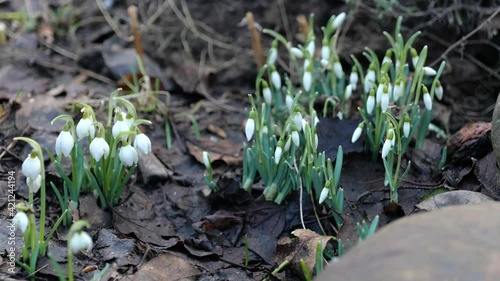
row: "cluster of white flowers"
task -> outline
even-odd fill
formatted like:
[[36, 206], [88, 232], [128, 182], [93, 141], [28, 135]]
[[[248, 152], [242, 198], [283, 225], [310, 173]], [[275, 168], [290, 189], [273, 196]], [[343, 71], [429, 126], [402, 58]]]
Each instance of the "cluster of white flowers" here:
[[[102, 158], [107, 159], [110, 153], [110, 146], [104, 137], [104, 132], [98, 132], [96, 137], [96, 122], [92, 115], [83, 110], [84, 112], [83, 116], [78, 123], [76, 127], [76, 134], [79, 141], [86, 137], [91, 139], [89, 150], [95, 161], [100, 161]], [[133, 147], [128, 143], [120, 148], [119, 155], [121, 162], [127, 166], [134, 166], [138, 161], [138, 156], [148, 154], [151, 150], [151, 140], [142, 132], [134, 136]], [[130, 135], [126, 133], [119, 134], [123, 132], [133, 132], [138, 129], [133, 125], [134, 119], [131, 114], [124, 113], [119, 110], [116, 115], [116, 120], [112, 128], [112, 135], [115, 140], [120, 140], [126, 143]], [[75, 144], [75, 139], [69, 131], [68, 127], [66, 126], [57, 138], [55, 147], [57, 155], [61, 154], [68, 158]]]

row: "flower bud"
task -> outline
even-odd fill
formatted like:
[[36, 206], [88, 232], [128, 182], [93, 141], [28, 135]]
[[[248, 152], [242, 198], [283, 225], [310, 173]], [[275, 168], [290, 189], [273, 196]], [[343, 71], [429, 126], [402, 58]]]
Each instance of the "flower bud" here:
[[352, 86], [352, 90], [356, 91], [358, 80], [359, 82], [359, 77], [356, 68], [356, 66], [353, 66], [349, 79], [350, 86], [351, 84]]
[[274, 40], [272, 44], [272, 46], [269, 51], [267, 59], [267, 64], [270, 65], [274, 65], [276, 61], [278, 56], [278, 52], [277, 47], [278, 41], [276, 40]]
[[361, 136], [364, 125], [364, 122], [361, 122], [358, 126], [353, 133], [351, 140], [352, 143], [355, 143], [360, 137]]
[[435, 85], [435, 92], [434, 92], [436, 97], [438, 100], [442, 100], [443, 94], [443, 88], [441, 84], [438, 80], [436, 80]]
[[370, 89], [370, 93], [367, 99], [366, 106], [367, 113], [370, 115], [372, 114], [373, 110], [375, 107], [375, 93], [373, 88], [371, 91]]
[[306, 49], [309, 54], [310, 57], [314, 57], [315, 53], [315, 39], [313, 36], [310, 40], [310, 41], [307, 45]]
[[428, 76], [434, 76], [438, 73], [433, 69], [434, 68], [428, 67], [427, 66], [423, 68], [424, 72], [425, 75]]
[[95, 134], [95, 126], [92, 125], [93, 121], [91, 116], [89, 116], [85, 111], [83, 115], [83, 116], [78, 123], [76, 127], [76, 133], [79, 140], [81, 140], [86, 137], [90, 135], [91, 138], [94, 138]]
[[267, 82], [264, 80], [262, 80], [262, 92], [264, 100], [266, 104], [271, 105], [272, 101], [272, 93], [269, 87]]
[[364, 84], [364, 92], [367, 93], [372, 89], [374, 84], [375, 84], [376, 76], [373, 66], [370, 66], [367, 73], [365, 77]]
[[253, 109], [252, 110], [249, 114], [249, 118], [247, 120], [245, 127], [245, 134], [248, 142], [249, 141], [251, 140], [255, 130], [255, 119], [256, 115]]
[[401, 79], [400, 79], [396, 81], [395, 86], [393, 92], [393, 98], [396, 103], [403, 94], [404, 92], [404, 84]]
[[424, 85], [422, 85], [423, 93], [423, 98], [426, 109], [430, 111], [431, 109], [432, 111], [432, 100], [430, 95], [427, 89]]
[[408, 138], [410, 134], [411, 127], [410, 118], [407, 114], [404, 118], [403, 129], [403, 133], [406, 138]]
[[312, 75], [310, 71], [311, 70], [306, 70], [304, 73], [303, 77], [303, 81], [302, 82], [304, 90], [307, 92], [311, 89], [312, 83]]
[[295, 57], [300, 59], [304, 57], [303, 51], [301, 49], [294, 47], [293, 46], [290, 50], [290, 51]]
[[382, 111], [387, 111], [389, 104], [389, 98], [388, 87], [386, 86], [384, 86], [383, 92], [381, 98], [381, 107]]
[[202, 155], [203, 161], [204, 164], [207, 170], [210, 170], [211, 168], [211, 163], [209, 155], [207, 151], [203, 151]]
[[275, 164], [278, 165], [281, 159], [283, 149], [282, 147], [283, 145], [281, 140], [280, 140], [275, 150], [274, 156], [275, 160]]
[[335, 55], [334, 58], [333, 70], [335, 74], [335, 75], [338, 79], [342, 79], [340, 78], [344, 77], [344, 74], [342, 66], [337, 55]]
[[391, 148], [392, 148], [392, 144], [394, 136], [394, 135], [393, 131], [388, 131], [388, 133], [382, 149], [382, 158], [385, 158], [388, 154]]
[[416, 69], [417, 65], [419, 58], [418, 54], [415, 48], [411, 48], [410, 51], [411, 58], [414, 69], [415, 67]]
[[324, 38], [323, 41], [321, 52], [321, 58], [324, 60], [328, 61], [330, 57], [330, 49], [329, 42], [327, 38]]
[[298, 133], [297, 130], [292, 129], [292, 135], [291, 133], [292, 140], [296, 147], [299, 147], [300, 145], [300, 138]]
[[[115, 123], [112, 128], [112, 134], [115, 139], [118, 137], [119, 133], [127, 131], [131, 130], [130, 129], [130, 125], [129, 127], [128, 122], [126, 122], [120, 114], [117, 121]], [[127, 135], [122, 135], [121, 138], [121, 140], [125, 140], [127, 139]]]
[[292, 113], [293, 108], [293, 104], [294, 100], [292, 96], [289, 94], [287, 94], [285, 98], [285, 103], [287, 108], [290, 114], [291, 113]]
[[346, 17], [346, 13], [344, 12], [342, 12], [342, 13], [336, 16], [332, 24], [332, 27], [335, 29], [339, 28], [342, 24], [344, 21]]
[[344, 100], [347, 100], [352, 96], [353, 86], [350, 84], [346, 86], [344, 93]]
[[319, 203], [320, 204], [321, 204], [325, 201], [329, 194], [329, 188], [325, 187], [324, 187], [321, 192], [320, 194]]

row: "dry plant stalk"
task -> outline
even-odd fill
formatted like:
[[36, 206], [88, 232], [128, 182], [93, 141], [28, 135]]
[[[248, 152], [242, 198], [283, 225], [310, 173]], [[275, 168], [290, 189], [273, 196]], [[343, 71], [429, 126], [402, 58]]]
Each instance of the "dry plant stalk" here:
[[264, 64], [264, 57], [263, 50], [260, 33], [257, 30], [252, 12], [247, 12], [246, 15], [247, 23], [248, 27], [251, 37], [251, 45], [253, 50], [254, 56], [254, 60], [257, 66], [257, 70], [259, 70]]
[[138, 55], [142, 62], [144, 62], [144, 55], [141, 41], [141, 37], [139, 28], [139, 24], [137, 16], [137, 7], [133, 5], [130, 5], [127, 10], [129, 15], [131, 19], [131, 27], [134, 38], [134, 46]]
[[299, 25], [299, 29], [300, 33], [299, 38], [300, 39], [304, 42], [308, 39], [307, 38], [309, 30], [309, 25], [306, 16], [302, 15], [298, 15], [296, 19]]

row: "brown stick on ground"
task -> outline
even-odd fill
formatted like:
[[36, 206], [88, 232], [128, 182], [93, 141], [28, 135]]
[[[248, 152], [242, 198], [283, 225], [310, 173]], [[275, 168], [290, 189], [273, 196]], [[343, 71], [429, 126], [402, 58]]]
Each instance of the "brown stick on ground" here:
[[302, 15], [298, 15], [296, 19], [299, 25], [299, 32], [300, 30], [301, 37], [300, 39], [304, 41], [302, 42], [306, 42], [309, 31], [309, 24], [307, 19], [306, 16]]
[[257, 70], [259, 70], [264, 64], [264, 57], [263, 50], [260, 33], [258, 31], [255, 25], [254, 17], [252, 12], [247, 12], [246, 15], [247, 23], [248, 27], [251, 37], [251, 45], [253, 50], [254, 56], [254, 60], [257, 66]]
[[128, 7], [128, 13], [131, 19], [131, 25], [132, 31], [134, 38], [134, 46], [138, 55], [142, 62], [144, 62], [144, 57], [142, 45], [141, 41], [141, 37], [140, 33], [138, 20], [137, 15], [137, 7], [133, 5], [132, 5]]

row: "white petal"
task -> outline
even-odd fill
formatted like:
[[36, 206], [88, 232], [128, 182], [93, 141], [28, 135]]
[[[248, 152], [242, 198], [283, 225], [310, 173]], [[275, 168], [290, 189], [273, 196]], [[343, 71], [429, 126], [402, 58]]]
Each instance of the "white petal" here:
[[293, 97], [289, 95], [286, 95], [285, 101], [287, 108], [290, 114], [292, 112], [293, 108]]
[[381, 107], [382, 111], [386, 111], [388, 109], [389, 103], [389, 94], [384, 92], [382, 95], [381, 100]]
[[383, 146], [382, 151], [382, 158], [385, 158], [388, 154], [392, 146], [392, 140], [388, 139], [386, 139]]
[[268, 55], [267, 60], [267, 64], [270, 65], [274, 65], [277, 59], [278, 53], [276, 48], [271, 48]]
[[370, 91], [373, 86], [375, 82], [376, 76], [374, 70], [368, 70], [368, 71], [365, 77], [364, 84], [364, 92], [367, 93]]
[[[91, 118], [81, 118], [76, 127], [76, 131], [78, 139], [80, 140], [88, 136], [91, 132], [92, 122]], [[94, 134], [95, 132], [95, 127], [94, 129]]]
[[349, 80], [350, 81], [350, 85], [352, 85], [352, 90], [356, 91], [358, 80], [359, 82], [359, 77], [357, 72], [351, 72]]
[[403, 127], [403, 132], [405, 137], [408, 138], [410, 133], [411, 126], [409, 122], [404, 122]]
[[25, 232], [28, 226], [29, 220], [27, 214], [21, 211], [18, 211], [14, 217], [12, 218], [12, 222], [16, 227], [18, 229], [23, 233]]
[[428, 76], [435, 76], [437, 73], [433, 68], [429, 67], [424, 67], [423, 70], [424, 70], [424, 74]]
[[140, 155], [145, 155], [151, 152], [151, 142], [150, 140], [145, 134], [141, 133], [137, 135], [136, 135], [134, 139], [134, 147]]
[[370, 95], [367, 100], [367, 112], [368, 114], [372, 114], [373, 110], [375, 106], [375, 97], [371, 95]]
[[282, 149], [279, 145], [278, 147], [276, 147], [274, 156], [275, 160], [275, 164], [278, 165], [280, 161], [282, 153]]
[[313, 37], [307, 46], [307, 50], [310, 55], [310, 57], [314, 57], [315, 49], [315, 41]]
[[344, 94], [344, 98], [345, 100], [349, 99], [352, 96], [353, 86], [350, 84], [346, 86]]
[[291, 53], [296, 57], [300, 59], [303, 58], [304, 55], [303, 54], [302, 50], [298, 49], [300, 48], [292, 47], [291, 49]]
[[73, 234], [73, 235], [70, 239], [69, 244], [70, 250], [71, 248], [72, 253], [77, 253], [85, 249], [89, 252], [92, 248], [93, 244], [92, 239], [89, 234], [84, 231], [80, 231]]
[[329, 189], [325, 187], [324, 187], [321, 192], [319, 200], [319, 204], [321, 204], [325, 201], [329, 194]]
[[332, 24], [334, 28], [335, 29], [336, 29], [341, 26], [344, 21], [346, 17], [346, 13], [344, 12], [343, 12], [340, 14], [336, 16]]
[[299, 147], [300, 145], [300, 140], [299, 135], [297, 131], [292, 131], [291, 137], [292, 135], [292, 140], [296, 147]]
[[[126, 121], [122, 120], [122, 121], [116, 121], [112, 128], [112, 134], [115, 139], [117, 138], [118, 134], [125, 131], [129, 131], [130, 127]], [[121, 139], [124, 140], [127, 138], [127, 135], [122, 135]]]
[[362, 133], [362, 128], [359, 126], [358, 126], [353, 133], [351, 140], [352, 143], [355, 143], [360, 137]]
[[303, 82], [302, 82], [304, 90], [307, 92], [308, 91], [311, 89], [312, 79], [312, 75], [309, 71], [305, 71], [303, 77]]
[[442, 86], [438, 86], [440, 87], [436, 87], [435, 90], [435, 95], [438, 100], [442, 100], [443, 94], [443, 90]]
[[323, 47], [322, 45], [321, 54], [321, 58], [328, 61], [330, 57], [330, 50], [329, 46], [324, 45]]
[[431, 97], [429, 93], [424, 93], [423, 98], [426, 109], [430, 111], [431, 109], [432, 111], [432, 101]]
[[28, 186], [33, 193], [37, 193], [40, 188], [42, 183], [42, 179], [40, 173], [35, 179], [28, 177], [26, 178], [26, 182]]
[[251, 140], [255, 130], [255, 123], [254, 119], [250, 118], [249, 118], [246, 123], [245, 128], [245, 132], [247, 140], [248, 141], [250, 141]]
[[96, 161], [98, 161], [104, 156], [105, 160], [108, 157], [110, 150], [109, 144], [103, 139], [105, 138], [98, 137], [93, 139], [89, 147], [89, 150], [91, 154]]
[[341, 63], [339, 62], [335, 62], [333, 66], [333, 69], [335, 74], [338, 79], [341, 79], [344, 75], [343, 69]]
[[203, 151], [202, 156], [204, 165], [208, 170], [210, 166], [211, 167], [210, 159], [207, 151]]
[[272, 94], [270, 88], [266, 87], [267, 88], [264, 88], [262, 92], [263, 92], [263, 97], [266, 104], [271, 105], [272, 101]]
[[302, 119], [303, 121], [302, 114], [300, 112], [296, 112], [293, 114], [292, 121], [293, 121], [295, 126], [296, 126], [297, 131], [301, 131], [302, 129]]
[[59, 135], [56, 140], [56, 146], [55, 148], [58, 155], [62, 153], [65, 157], [69, 156], [74, 146], [74, 141], [73, 137], [69, 131], [62, 131]]
[[120, 148], [119, 157], [122, 163], [127, 166], [132, 166], [138, 162], [138, 156], [137, 152], [131, 145], [127, 145]]
[[281, 88], [281, 78], [278, 72], [277, 71], [273, 71], [271, 74], [271, 80], [274, 86], [277, 90], [280, 90]]
[[40, 176], [41, 168], [41, 164], [39, 159], [36, 155], [33, 159], [31, 156], [31, 152], [26, 159], [24, 161], [22, 165], [22, 172], [25, 176], [33, 178], [36, 178], [39, 174]]

